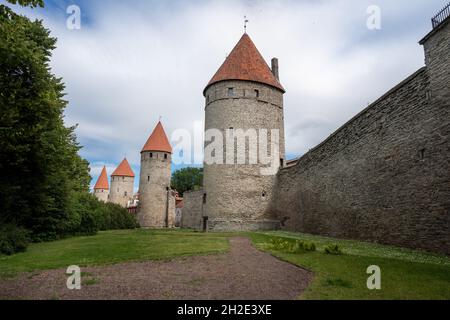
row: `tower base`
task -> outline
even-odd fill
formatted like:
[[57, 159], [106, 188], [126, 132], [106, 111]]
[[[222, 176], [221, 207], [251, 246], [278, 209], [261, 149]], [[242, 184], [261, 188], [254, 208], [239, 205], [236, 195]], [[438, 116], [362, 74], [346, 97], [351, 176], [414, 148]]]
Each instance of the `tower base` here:
[[276, 220], [270, 220], [266, 219], [260, 220], [254, 220], [232, 219], [228, 220], [222, 219], [212, 219], [208, 221], [208, 230], [211, 231], [227, 232], [246, 231], [263, 231], [278, 230], [282, 227], [280, 221]]

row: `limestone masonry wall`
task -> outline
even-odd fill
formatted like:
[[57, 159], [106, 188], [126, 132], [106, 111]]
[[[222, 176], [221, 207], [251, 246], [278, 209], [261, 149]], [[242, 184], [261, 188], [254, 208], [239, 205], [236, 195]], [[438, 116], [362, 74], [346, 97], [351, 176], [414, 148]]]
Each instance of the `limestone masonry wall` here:
[[138, 213], [138, 221], [142, 227], [153, 228], [165, 228], [167, 223], [169, 227], [173, 227], [174, 223], [175, 205], [175, 199], [170, 193], [171, 161], [171, 154], [163, 152], [152, 151], [154, 152], [141, 152], [141, 163], [139, 189], [140, 195], [140, 201]]
[[449, 205], [450, 195], [448, 128], [446, 135], [442, 135], [441, 128], [442, 122], [450, 122], [449, 118], [445, 118], [445, 108], [431, 103], [429, 92], [429, 80], [427, 71], [424, 67], [403, 83], [346, 124], [327, 140], [300, 159], [294, 167], [282, 169], [279, 174], [276, 194], [272, 209], [283, 223], [285, 229], [335, 237], [359, 239], [450, 253]]
[[105, 189], [95, 189], [94, 192], [94, 194], [98, 200], [107, 203], [109, 199], [109, 190]]
[[[204, 190], [206, 194], [206, 202], [204, 206], [204, 213], [208, 218], [208, 229], [218, 231], [233, 231], [276, 228], [279, 223], [268, 212], [275, 182], [275, 176], [261, 175], [261, 168], [267, 166], [260, 164], [250, 165], [248, 159], [248, 144], [246, 144], [247, 157], [246, 164], [204, 164]], [[252, 129], [275, 129], [279, 130], [280, 159], [285, 159], [283, 92], [268, 85], [246, 81], [223, 81], [210, 86], [206, 91], [205, 129], [219, 129], [225, 137], [225, 130], [232, 128], [245, 130]], [[227, 146], [224, 140], [224, 150], [233, 156], [235, 150], [226, 150]], [[233, 93], [229, 94], [230, 89]]]
[[301, 158], [295, 166], [283, 169], [279, 173], [272, 210], [277, 215], [285, 229], [342, 238], [350, 238], [424, 249], [450, 254], [450, 75], [450, 18], [439, 27], [434, 30], [421, 41], [425, 48], [426, 66], [414, 74], [351, 120], [321, 144]]
[[203, 199], [203, 190], [198, 190], [200, 191], [195, 191], [185, 192], [183, 196], [184, 207], [182, 212], [181, 225], [182, 228], [189, 228], [197, 230], [201, 230], [203, 221], [202, 205]]
[[111, 176], [110, 191], [110, 195], [109, 202], [117, 204], [126, 207], [129, 200], [132, 198], [134, 189], [134, 177]]

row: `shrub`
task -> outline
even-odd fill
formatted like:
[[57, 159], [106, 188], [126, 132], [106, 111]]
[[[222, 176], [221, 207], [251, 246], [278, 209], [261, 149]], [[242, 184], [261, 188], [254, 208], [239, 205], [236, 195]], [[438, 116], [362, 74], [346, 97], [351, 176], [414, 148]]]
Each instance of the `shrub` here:
[[97, 224], [100, 231], [109, 230], [132, 229], [137, 228], [138, 224], [135, 217], [129, 213], [126, 209], [118, 205], [110, 203], [105, 204], [101, 202], [101, 207], [97, 211]]
[[138, 225], [134, 216], [129, 213], [126, 209], [118, 205], [110, 203], [104, 203], [100, 201], [92, 195], [87, 193], [75, 193], [72, 197], [70, 206], [68, 212], [68, 217], [69, 217], [66, 230], [66, 235], [93, 235], [98, 231], [128, 229], [135, 229]]
[[324, 248], [324, 252], [327, 254], [338, 255], [342, 255], [343, 253], [341, 249], [340, 249], [338, 245], [334, 244], [330, 244]]
[[21, 228], [11, 224], [7, 224], [9, 225], [0, 226], [0, 253], [7, 255], [11, 255], [15, 253], [22, 252], [26, 250], [29, 240], [29, 231], [23, 228]]
[[271, 238], [269, 241], [269, 248], [280, 251], [290, 253], [298, 253], [311, 252], [316, 250], [316, 246], [314, 243], [305, 241], [297, 240], [282, 238]]
[[315, 244], [310, 242], [298, 240], [297, 240], [292, 244], [291, 244], [288, 251], [291, 253], [298, 253], [311, 252], [316, 250], [316, 248]]
[[71, 195], [69, 205], [67, 209], [67, 219], [65, 227], [63, 231], [63, 236], [74, 235], [94, 235], [98, 231], [97, 212], [101, 205], [99, 201], [95, 197], [88, 193], [82, 192], [78, 192]]

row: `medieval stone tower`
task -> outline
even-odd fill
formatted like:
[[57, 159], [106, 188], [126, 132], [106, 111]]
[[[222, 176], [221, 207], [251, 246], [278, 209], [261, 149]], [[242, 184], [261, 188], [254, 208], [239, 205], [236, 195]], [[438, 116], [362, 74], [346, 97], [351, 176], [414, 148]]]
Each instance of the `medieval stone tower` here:
[[135, 175], [128, 162], [126, 158], [125, 158], [116, 169], [111, 176], [110, 202], [120, 205], [127, 208], [128, 201], [133, 197], [134, 185], [134, 181]]
[[97, 198], [97, 199], [106, 203], [109, 199], [109, 187], [108, 178], [107, 174], [106, 167], [103, 167], [103, 169], [94, 187], [94, 194]]
[[[275, 181], [275, 174], [285, 161], [284, 119], [283, 100], [284, 89], [279, 81], [278, 68], [278, 62], [276, 58], [272, 59], [272, 68], [271, 70], [248, 35], [244, 34], [238, 43], [203, 91], [206, 99], [205, 114], [205, 158], [208, 144], [208, 131], [216, 129], [220, 130], [225, 138], [227, 132], [255, 130], [262, 137], [261, 130], [266, 130], [270, 133], [264, 136], [271, 142], [271, 130], [278, 130], [279, 141], [272, 140], [279, 143], [279, 153], [272, 153], [270, 143], [267, 148], [270, 155], [276, 155], [275, 163], [271, 164], [276, 167], [272, 175], [263, 174], [262, 169], [268, 166], [261, 163], [259, 155], [257, 164], [249, 161], [249, 152], [246, 156], [245, 164], [205, 163], [204, 172], [203, 215], [208, 222], [208, 229], [215, 230], [247, 230], [276, 229], [280, 223], [269, 213], [269, 207], [273, 193]], [[248, 138], [244, 139], [246, 152], [256, 147], [258, 151], [257, 141]], [[231, 157], [236, 159], [235, 150], [227, 149], [224, 138], [224, 160], [232, 153]]]
[[171, 177], [171, 163], [172, 149], [161, 122], [159, 122], [144, 146], [141, 152], [141, 161], [139, 191], [140, 207], [138, 213], [138, 221], [142, 227], [155, 228], [171, 227], [174, 223], [174, 199], [171, 193], [170, 183]]

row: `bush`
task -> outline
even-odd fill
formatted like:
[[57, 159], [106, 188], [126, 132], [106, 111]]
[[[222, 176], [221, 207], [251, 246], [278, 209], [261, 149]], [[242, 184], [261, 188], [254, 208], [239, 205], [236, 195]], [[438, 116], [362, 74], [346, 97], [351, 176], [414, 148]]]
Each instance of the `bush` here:
[[0, 253], [7, 255], [11, 255], [15, 253], [22, 252], [26, 250], [29, 240], [29, 231], [23, 228], [21, 228], [11, 224], [7, 224], [9, 225], [0, 226]]
[[291, 239], [281, 238], [271, 238], [269, 241], [269, 248], [280, 251], [290, 253], [302, 253], [316, 251], [316, 246], [314, 243], [305, 241]]
[[316, 251], [316, 246], [314, 243], [305, 241], [296, 240], [293, 247], [292, 248], [293, 253], [311, 252]]
[[0, 225], [0, 253], [10, 255], [19, 252], [25, 251], [28, 243], [33, 242], [51, 241], [75, 235], [94, 235], [100, 230], [109, 230], [132, 229], [137, 228], [138, 224], [135, 217], [129, 213], [126, 209], [118, 205], [100, 202], [92, 195], [86, 192], [74, 192], [70, 196], [66, 210], [66, 212], [61, 214], [61, 217], [55, 220], [51, 227], [48, 228], [45, 233], [34, 233], [16, 225], [12, 224], [8, 224]]
[[64, 236], [75, 235], [92, 235], [96, 234], [98, 230], [97, 213], [101, 205], [99, 201], [95, 197], [88, 193], [82, 192], [71, 194], [69, 205], [67, 209], [67, 221], [63, 233]]
[[105, 204], [101, 202], [101, 207], [97, 211], [97, 225], [99, 229], [103, 231], [108, 230], [133, 229], [139, 227], [135, 217], [122, 207], [118, 205], [110, 203]]
[[339, 246], [335, 244], [330, 244], [332, 245], [329, 245], [324, 248], [324, 252], [327, 254], [338, 255], [342, 255], [343, 253]]
[[92, 235], [97, 233], [97, 231], [131, 229], [137, 228], [138, 224], [135, 217], [129, 213], [126, 209], [118, 205], [110, 203], [104, 203], [100, 201], [92, 195], [87, 193], [76, 193], [72, 196], [69, 209], [68, 210], [68, 221], [66, 231], [66, 235]]

